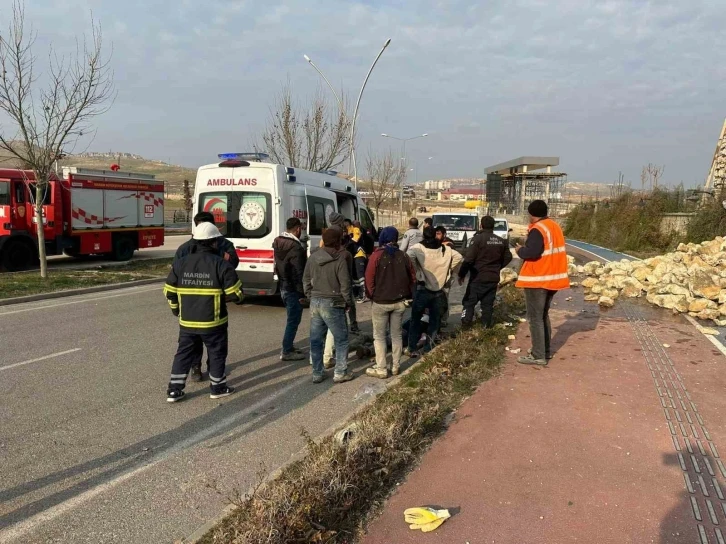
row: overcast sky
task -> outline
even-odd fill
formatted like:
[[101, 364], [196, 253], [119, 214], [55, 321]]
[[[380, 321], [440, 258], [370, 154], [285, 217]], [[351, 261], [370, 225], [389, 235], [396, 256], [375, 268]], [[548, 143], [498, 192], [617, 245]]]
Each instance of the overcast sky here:
[[[391, 142], [380, 137], [381, 131], [404, 137], [428, 132], [431, 136], [408, 144], [409, 157], [419, 179], [481, 176], [487, 166], [523, 155], [557, 155], [570, 180], [612, 182], [620, 170], [637, 185], [642, 164], [666, 164], [665, 182], [693, 184], [704, 181], [726, 112], [726, 11], [723, 0], [592, 1], [584, 0], [491, 0], [487, 2], [415, 0], [285, 0], [181, 0], [174, 2], [87, 0], [29, 0], [26, 13], [39, 35], [35, 52], [43, 62], [49, 42], [61, 50], [88, 27], [90, 9], [103, 26], [105, 42], [113, 46], [113, 61], [118, 97], [112, 109], [97, 121], [98, 131], [90, 151], [126, 151], [193, 167], [215, 161], [217, 153], [248, 150], [251, 139], [264, 124], [269, 104], [288, 77], [300, 98], [313, 94], [321, 80], [302, 57], [307, 53], [335, 84], [355, 98], [369, 65], [387, 38], [393, 39], [370, 79], [361, 106], [359, 156], [370, 148], [387, 149]], [[0, 25], [7, 27], [9, 0], [0, 5]]]

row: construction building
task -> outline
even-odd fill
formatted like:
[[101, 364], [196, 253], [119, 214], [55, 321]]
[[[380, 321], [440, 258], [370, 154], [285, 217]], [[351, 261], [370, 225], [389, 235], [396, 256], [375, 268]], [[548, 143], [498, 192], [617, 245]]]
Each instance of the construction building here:
[[559, 166], [559, 157], [549, 157], [523, 156], [516, 159], [492, 166], [485, 170], [487, 176], [486, 189], [486, 198], [490, 214], [503, 214], [520, 215], [525, 213], [530, 202], [539, 199], [544, 200], [548, 204], [551, 216], [556, 217], [563, 212], [563, 191], [567, 177], [565, 173], [553, 171], [553, 167]]

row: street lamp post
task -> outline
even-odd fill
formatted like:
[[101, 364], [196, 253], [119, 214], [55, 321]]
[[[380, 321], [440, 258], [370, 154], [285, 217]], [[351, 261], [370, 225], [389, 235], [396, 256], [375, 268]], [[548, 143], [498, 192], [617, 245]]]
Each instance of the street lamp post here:
[[351, 150], [351, 154], [353, 165], [354, 174], [356, 189], [357, 187], [357, 166], [354, 153], [355, 143], [355, 127], [360, 104], [363, 93], [369, 78], [376, 64], [383, 53], [392, 40], [389, 38], [384, 44], [382, 48], [376, 57], [367, 74], [360, 91], [355, 107], [352, 121], [350, 141]]
[[335, 98], [341, 110], [343, 110], [343, 105], [341, 100], [331, 83], [318, 67], [314, 64], [310, 57], [306, 54], [304, 54], [304, 59], [314, 68], [327, 84]]
[[394, 139], [402, 142], [403, 151], [403, 155], [402, 160], [406, 161], [406, 166], [407, 164], [406, 147], [406, 143], [409, 141], [429, 136], [428, 133], [424, 133], [424, 134], [412, 137], [406, 138], [401, 138], [384, 133], [380, 134], [383, 137]]
[[[350, 157], [353, 165], [354, 183], [357, 190], [357, 165], [355, 157], [355, 128], [358, 112], [364, 89], [373, 70], [379, 59], [392, 40], [389, 37], [376, 57], [367, 74], [360, 91], [356, 104], [351, 124], [350, 147]], [[304, 55], [305, 60], [312, 66], [325, 81], [335, 97], [342, 111], [344, 105], [327, 78], [312, 61], [307, 55]], [[350, 173], [350, 160], [349, 162], [349, 175]]]
[[[347, 112], [345, 112], [343, 104], [341, 99], [328, 79], [307, 54], [304, 54], [304, 58], [316, 71], [322, 78], [326, 83], [331, 91], [337, 102], [342, 113], [347, 116]], [[354, 149], [351, 149], [352, 157], [354, 161]], [[350, 162], [348, 170], [350, 171]], [[356, 187], [357, 189], [357, 182]]]

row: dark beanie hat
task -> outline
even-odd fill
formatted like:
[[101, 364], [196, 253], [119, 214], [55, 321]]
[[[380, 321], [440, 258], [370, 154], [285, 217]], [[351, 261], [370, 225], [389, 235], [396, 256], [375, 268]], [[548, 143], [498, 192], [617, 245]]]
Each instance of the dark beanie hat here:
[[531, 216], [540, 218], [547, 217], [548, 213], [548, 208], [546, 203], [542, 200], [535, 200], [529, 204], [528, 208], [528, 212]]
[[342, 232], [337, 228], [329, 228], [323, 233], [322, 237], [323, 243], [325, 247], [334, 247], [340, 244], [342, 235]]
[[328, 221], [331, 226], [335, 226], [341, 229], [345, 229], [344, 224], [345, 217], [341, 214], [336, 212], [332, 212], [329, 217]]

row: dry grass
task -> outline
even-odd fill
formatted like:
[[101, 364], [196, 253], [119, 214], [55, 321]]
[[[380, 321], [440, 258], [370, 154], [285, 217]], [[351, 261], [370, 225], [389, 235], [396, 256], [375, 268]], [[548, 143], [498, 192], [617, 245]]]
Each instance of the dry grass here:
[[[356, 539], [365, 518], [379, 504], [430, 444], [445, 428], [447, 416], [481, 383], [495, 374], [503, 361], [503, 349], [510, 331], [501, 326], [491, 330], [476, 329], [463, 333], [441, 345], [427, 356], [397, 384], [381, 395], [352, 421], [356, 431], [344, 445], [331, 436], [317, 442], [308, 438], [308, 451], [305, 457], [286, 468], [277, 479], [259, 487], [249, 496], [238, 502], [236, 511], [207, 534], [201, 541], [205, 544], [232, 543], [236, 544], [349, 543]], [[497, 311], [500, 323], [508, 314], [522, 310], [521, 294], [510, 287], [502, 292], [504, 301]]]
[[167, 276], [172, 262], [172, 258], [133, 261], [126, 264], [82, 270], [50, 269], [47, 279], [41, 278], [39, 271], [0, 274], [0, 299], [16, 297], [103, 285], [115, 284]]

